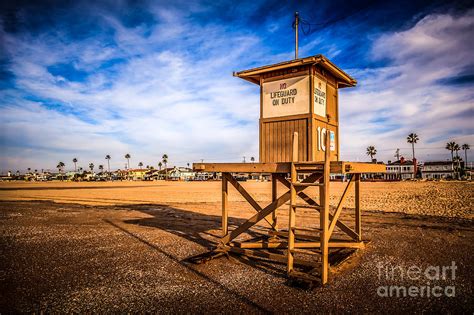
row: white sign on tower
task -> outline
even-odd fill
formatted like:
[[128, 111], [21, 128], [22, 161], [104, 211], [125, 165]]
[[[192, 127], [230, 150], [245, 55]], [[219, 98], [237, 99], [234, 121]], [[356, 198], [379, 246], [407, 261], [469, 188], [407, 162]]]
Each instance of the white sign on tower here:
[[323, 80], [316, 76], [315, 78], [314, 76], [314, 110], [315, 114], [320, 115], [318, 116], [326, 117], [326, 81]]
[[309, 106], [308, 102], [309, 98], [309, 76], [300, 76], [296, 77], [269, 82], [263, 82], [263, 97], [262, 118], [279, 117], [309, 113]]

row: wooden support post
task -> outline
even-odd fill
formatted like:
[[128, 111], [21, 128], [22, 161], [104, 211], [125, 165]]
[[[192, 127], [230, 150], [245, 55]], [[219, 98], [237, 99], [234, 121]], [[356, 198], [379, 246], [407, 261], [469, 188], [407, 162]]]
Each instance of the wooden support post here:
[[222, 235], [223, 237], [227, 235], [228, 233], [228, 185], [227, 176], [226, 178], [227, 173], [223, 173], [222, 176]]
[[330, 171], [330, 133], [328, 130], [326, 134], [325, 145], [325, 155], [323, 179], [323, 184], [321, 192], [323, 194], [320, 196], [322, 209], [320, 214], [320, 218], [321, 238], [320, 236], [321, 244], [321, 281], [323, 285], [328, 282], [329, 262], [328, 260], [329, 250], [328, 244], [329, 240], [329, 193]]
[[361, 174], [357, 173], [352, 176], [355, 176], [355, 232], [357, 233], [358, 237], [357, 241], [362, 241], [361, 228], [361, 218], [360, 197], [360, 175]]
[[[274, 202], [278, 197], [277, 186], [278, 180], [277, 182], [276, 174], [272, 174], [271, 176], [272, 184], [272, 202]], [[277, 209], [275, 209], [272, 214], [273, 228], [276, 232], [278, 230], [277, 215]]]
[[297, 195], [296, 188], [293, 184], [297, 182], [298, 179], [295, 164], [298, 160], [298, 134], [296, 131], [293, 135], [292, 144], [292, 151], [291, 176], [290, 196], [289, 215], [288, 239], [287, 270], [288, 274], [293, 270], [294, 258], [295, 232], [296, 214], [296, 207], [295, 209], [296, 199]]

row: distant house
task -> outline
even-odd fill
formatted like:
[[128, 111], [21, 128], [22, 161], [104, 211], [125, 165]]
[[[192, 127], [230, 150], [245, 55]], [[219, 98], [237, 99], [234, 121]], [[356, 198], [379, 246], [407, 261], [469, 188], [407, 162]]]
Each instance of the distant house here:
[[153, 180], [164, 180], [168, 178], [170, 173], [174, 168], [168, 168], [164, 169], [158, 170], [153, 170], [146, 175], [146, 179]]
[[168, 179], [173, 180], [183, 180], [185, 181], [194, 180], [196, 174], [192, 169], [184, 167], [175, 167], [169, 171], [168, 172]]
[[466, 179], [471, 180], [473, 180], [474, 175], [474, 171], [473, 164], [472, 162], [468, 163], [470, 162], [464, 164], [465, 166], [464, 170]]
[[422, 169], [422, 178], [427, 179], [441, 179], [454, 178], [454, 172], [455, 172], [453, 163], [450, 161], [437, 161], [435, 162], [425, 162]]
[[33, 172], [27, 172], [26, 174], [25, 172], [24, 179], [26, 181], [36, 181], [36, 174]]
[[76, 177], [78, 181], [92, 181], [94, 178], [95, 174], [93, 172], [89, 171], [84, 171], [84, 172]]
[[126, 171], [127, 175], [126, 175], [128, 179], [135, 180], [144, 180], [146, 173], [150, 170], [145, 168], [146, 169], [130, 169]]
[[77, 176], [78, 178], [78, 173], [74, 171], [70, 171], [65, 173], [65, 176], [68, 181], [76, 180]]
[[192, 169], [184, 167], [178, 167], [173, 167], [160, 170], [152, 170], [147, 173], [146, 179], [151, 180], [175, 180], [173, 181], [182, 180], [195, 180], [196, 174]]
[[218, 179], [222, 177], [222, 174], [220, 173], [202, 172], [197, 172], [196, 171], [194, 180], [199, 181], [205, 181], [213, 179]]
[[43, 173], [38, 173], [37, 175], [37, 179], [35, 180], [42, 181], [46, 181], [51, 180], [52, 174], [49, 172], [41, 172]]
[[249, 179], [259, 181], [270, 181], [271, 179], [271, 173], [251, 173], [247, 176], [249, 176]]
[[386, 172], [384, 175], [384, 180], [399, 180], [412, 179], [414, 178], [415, 168], [414, 162], [410, 160], [406, 160], [402, 157], [400, 160], [393, 162], [389, 161], [389, 162], [386, 166]]
[[11, 173], [9, 171], [7, 175], [0, 175], [0, 181], [11, 181], [12, 179]]

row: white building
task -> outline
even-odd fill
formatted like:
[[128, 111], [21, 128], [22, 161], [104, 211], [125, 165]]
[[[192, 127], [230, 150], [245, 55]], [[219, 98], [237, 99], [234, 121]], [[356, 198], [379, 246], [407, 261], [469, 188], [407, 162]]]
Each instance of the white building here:
[[386, 167], [386, 172], [384, 175], [384, 179], [389, 180], [398, 180], [413, 179], [415, 172], [415, 167], [413, 161], [409, 160], [406, 160], [402, 157], [399, 161], [391, 162], [390, 160]]
[[427, 179], [439, 179], [454, 178], [454, 167], [452, 161], [439, 161], [437, 162], [425, 162], [423, 166], [422, 173], [422, 178]]
[[174, 167], [168, 174], [168, 178], [171, 180], [182, 180], [186, 181], [193, 180], [196, 176], [196, 174], [192, 169], [183, 167]]
[[199, 181], [205, 181], [215, 179], [220, 179], [221, 177], [221, 173], [217, 173], [217, 174], [209, 172], [197, 172], [196, 171], [194, 180]]

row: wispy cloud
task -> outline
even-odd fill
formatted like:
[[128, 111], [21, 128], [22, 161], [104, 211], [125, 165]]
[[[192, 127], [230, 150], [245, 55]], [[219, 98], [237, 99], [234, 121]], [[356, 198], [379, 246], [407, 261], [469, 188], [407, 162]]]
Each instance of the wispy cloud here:
[[[53, 168], [60, 159], [70, 165], [70, 160], [76, 156], [84, 166], [91, 162], [104, 165], [104, 154], [112, 154], [112, 167], [124, 167], [124, 153], [131, 153], [133, 163], [157, 164], [162, 154], [168, 153], [171, 164], [182, 164], [202, 159], [210, 161], [238, 161], [243, 157], [258, 156], [258, 142], [259, 88], [232, 77], [232, 71], [270, 62], [281, 61], [292, 57], [291, 33], [280, 35], [291, 19], [288, 13], [277, 18], [253, 22], [252, 14], [262, 13], [266, 5], [251, 2], [244, 8], [229, 5], [229, 15], [213, 20], [204, 17], [218, 9], [201, 4], [147, 5], [132, 12], [124, 2], [111, 11], [102, 7], [81, 3], [67, 11], [67, 16], [57, 15], [57, 23], [35, 29], [8, 31], [3, 20], [1, 31], [3, 58], [2, 69], [12, 75], [2, 78], [4, 85], [0, 98], [0, 170], [14, 169], [22, 167]], [[414, 131], [423, 139], [418, 146], [437, 148], [432, 150], [419, 150], [423, 159], [448, 157], [439, 147], [452, 136], [459, 141], [473, 142], [472, 114], [473, 104], [472, 85], [468, 78], [474, 68], [472, 58], [473, 12], [429, 14], [412, 26], [399, 31], [377, 32], [366, 38], [364, 57], [371, 68], [362, 68], [354, 61], [354, 68], [346, 70], [360, 80], [359, 88], [340, 92], [342, 152], [345, 159], [365, 159], [364, 150], [367, 145], [374, 143], [385, 161], [395, 147], [408, 147], [404, 141], [407, 133]], [[301, 51], [307, 55], [321, 53], [349, 65], [351, 57], [345, 52], [349, 42], [332, 37], [332, 33], [321, 33], [313, 39], [303, 39]], [[66, 19], [74, 19], [75, 14], [82, 16], [79, 31]], [[229, 20], [232, 12], [241, 12], [241, 20]], [[461, 75], [463, 84], [457, 84]]]
[[[366, 159], [361, 148], [374, 143], [379, 149], [380, 156], [384, 159], [391, 159], [396, 148], [409, 148], [405, 141], [406, 135], [411, 132], [417, 132], [422, 140], [416, 145], [420, 147], [418, 157], [424, 159], [443, 159], [448, 157], [447, 151], [442, 148], [450, 138], [460, 142], [472, 143], [474, 139], [473, 113], [474, 107], [474, 94], [471, 81], [469, 85], [445, 83], [460, 76], [469, 69], [473, 70], [474, 61], [472, 51], [473, 45], [470, 39], [474, 37], [474, 10], [461, 15], [439, 14], [427, 15], [412, 27], [404, 31], [381, 34], [374, 42], [370, 54], [371, 58], [378, 60], [383, 59], [387, 61], [387, 66], [373, 69], [349, 69], [359, 80], [359, 87], [350, 91], [341, 93], [342, 114], [341, 123], [342, 141], [347, 153], [342, 152], [347, 158]], [[411, 156], [410, 149], [403, 149], [403, 154]]]
[[[169, 11], [156, 9], [152, 12], [165, 21], [148, 29], [126, 27], [114, 17], [101, 14], [102, 24], [114, 30], [114, 45], [104, 48], [102, 42], [90, 37], [82, 41], [66, 41], [58, 33], [21, 37], [5, 34], [12, 71], [15, 75], [16, 89], [7, 91], [2, 108], [2, 146], [9, 147], [13, 139], [17, 138], [16, 149], [4, 151], [4, 167], [14, 167], [7, 158], [14, 152], [26, 160], [24, 165], [37, 165], [44, 162], [44, 150], [55, 151], [57, 158], [47, 165], [52, 168], [57, 159], [70, 160], [74, 151], [85, 160], [100, 160], [104, 154], [112, 154], [115, 167], [121, 167], [124, 153], [130, 152], [135, 160], [156, 164], [163, 152], [169, 153], [172, 164], [201, 159], [234, 159], [243, 155], [255, 155], [258, 112], [258, 90], [231, 77], [231, 69], [258, 40], [250, 35], [236, 32], [233, 39], [229, 39], [224, 29], [212, 25], [200, 27]], [[19, 148], [30, 149], [36, 144], [43, 150], [38, 157], [23, 157]], [[88, 74], [78, 81], [74, 80], [76, 71]], [[60, 74], [54, 75], [49, 67], [58, 64]], [[174, 45], [175, 36], [188, 36], [179, 40], [180, 45]], [[120, 60], [108, 69], [106, 63]], [[161, 29], [173, 29], [173, 32], [165, 32]], [[223, 53], [224, 46], [230, 50]]]

